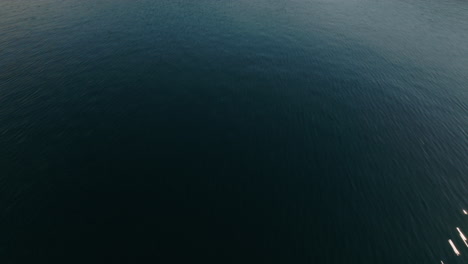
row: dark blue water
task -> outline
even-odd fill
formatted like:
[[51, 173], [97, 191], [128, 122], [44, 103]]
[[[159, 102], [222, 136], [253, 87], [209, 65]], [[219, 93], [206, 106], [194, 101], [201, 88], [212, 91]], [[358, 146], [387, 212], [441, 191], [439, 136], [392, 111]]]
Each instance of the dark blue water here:
[[[468, 2], [456, 0], [197, 0], [83, 0], [5, 0], [0, 2], [0, 263], [416, 263], [467, 263], [468, 251], [455, 227], [468, 234], [468, 216], [462, 212], [468, 205]], [[462, 255], [457, 257], [447, 241], [451, 238]]]

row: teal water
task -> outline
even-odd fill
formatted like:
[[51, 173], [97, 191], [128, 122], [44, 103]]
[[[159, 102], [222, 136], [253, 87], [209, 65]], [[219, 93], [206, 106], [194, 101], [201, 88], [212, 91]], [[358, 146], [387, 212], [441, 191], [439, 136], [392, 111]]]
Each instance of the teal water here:
[[[183, 0], [84, 0], [21, 0], [0, 2], [0, 263], [329, 263], [467, 263], [468, 252], [455, 227], [468, 234], [468, 216], [461, 211], [468, 208], [468, 2], [452, 0], [290, 0], [187, 1]], [[447, 241], [451, 238], [462, 255], [457, 257]]]

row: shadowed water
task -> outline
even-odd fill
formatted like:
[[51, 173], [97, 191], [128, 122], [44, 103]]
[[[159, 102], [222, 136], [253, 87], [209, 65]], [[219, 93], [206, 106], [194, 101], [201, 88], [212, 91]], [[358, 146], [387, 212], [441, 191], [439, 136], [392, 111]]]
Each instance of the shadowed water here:
[[[465, 263], [468, 259], [468, 250], [456, 227], [468, 235], [468, 216], [461, 211], [468, 208], [468, 2], [453, 0], [288, 0], [138, 0], [134, 1], [114, 0], [21, 0], [0, 2], [0, 263], [390, 263]], [[457, 257], [447, 240], [452, 239], [461, 255]]]

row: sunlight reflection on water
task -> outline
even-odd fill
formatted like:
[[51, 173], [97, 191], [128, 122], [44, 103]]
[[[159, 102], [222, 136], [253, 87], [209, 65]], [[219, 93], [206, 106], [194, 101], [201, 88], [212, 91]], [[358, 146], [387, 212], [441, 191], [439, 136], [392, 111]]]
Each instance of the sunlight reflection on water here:
[[[468, 247], [468, 241], [466, 237], [459, 227], [456, 227], [456, 231], [457, 230], [460, 237], [464, 244]], [[449, 239], [448, 242], [451, 247], [453, 250], [456, 256], [460, 256], [461, 254], [460, 252], [453, 241], [451, 240], [453, 239]], [[463, 214], [466, 215], [468, 214], [468, 212], [464, 209], [462, 209]], [[444, 261], [441, 260], [441, 264], [444, 264]]]

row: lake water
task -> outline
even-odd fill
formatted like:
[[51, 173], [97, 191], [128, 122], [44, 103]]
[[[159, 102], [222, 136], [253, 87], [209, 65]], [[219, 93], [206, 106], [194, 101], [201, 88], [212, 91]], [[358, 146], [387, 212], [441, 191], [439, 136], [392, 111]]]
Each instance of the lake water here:
[[[101, 0], [5, 0], [0, 2], [0, 263], [410, 263], [467, 263], [468, 251], [455, 227], [468, 234], [468, 216], [461, 211], [468, 208], [468, 2], [455, 0]], [[462, 255], [457, 257], [447, 241], [451, 238]]]

